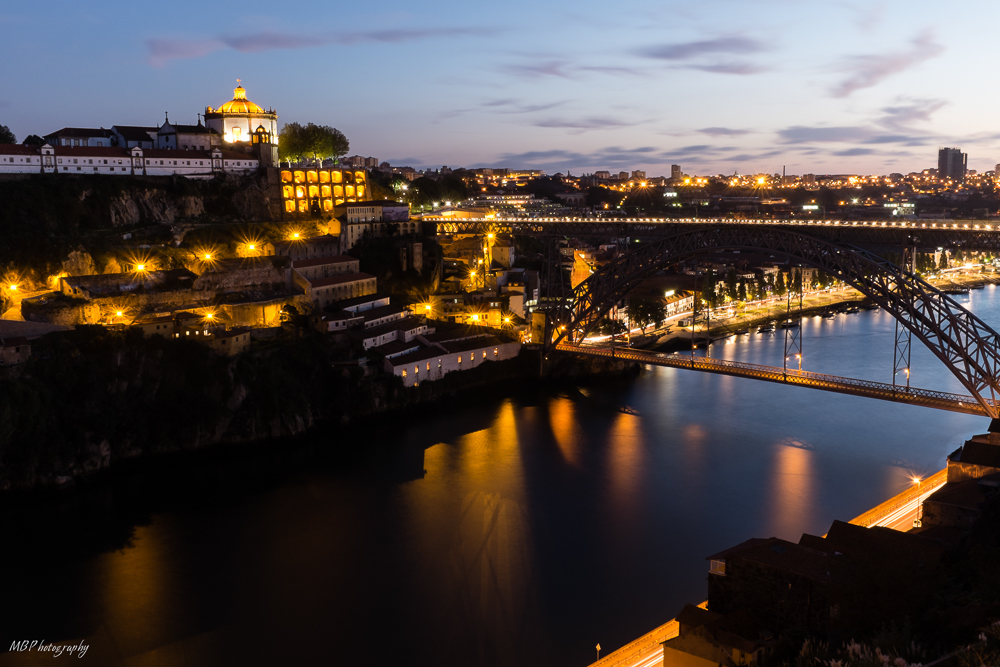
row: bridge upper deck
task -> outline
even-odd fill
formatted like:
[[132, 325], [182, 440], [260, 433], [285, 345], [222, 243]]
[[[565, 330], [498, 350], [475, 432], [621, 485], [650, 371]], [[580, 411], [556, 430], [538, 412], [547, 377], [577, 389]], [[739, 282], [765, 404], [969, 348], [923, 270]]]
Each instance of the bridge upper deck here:
[[1000, 250], [1000, 223], [977, 220], [859, 220], [688, 218], [475, 218], [457, 219], [440, 216], [424, 216], [423, 221], [436, 224], [439, 233], [501, 233], [559, 236], [598, 237], [609, 238], [627, 236], [643, 238], [657, 238], [680, 232], [692, 226], [743, 225], [777, 227], [818, 235], [833, 241], [855, 245], [897, 247], [901, 246], [962, 248], [970, 250]]

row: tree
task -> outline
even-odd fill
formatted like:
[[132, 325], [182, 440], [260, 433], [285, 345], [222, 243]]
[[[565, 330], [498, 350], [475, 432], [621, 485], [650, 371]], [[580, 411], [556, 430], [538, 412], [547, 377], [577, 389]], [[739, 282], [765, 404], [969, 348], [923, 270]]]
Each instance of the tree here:
[[40, 146], [44, 144], [45, 140], [41, 137], [37, 135], [33, 134], [25, 138], [22, 145], [35, 145]]
[[599, 323], [598, 329], [601, 334], [613, 336], [622, 334], [626, 332], [626, 327], [620, 320], [606, 317]]
[[331, 158], [337, 159], [348, 153], [350, 144], [344, 133], [330, 126], [318, 125], [310, 123], [304, 126], [298, 123], [287, 123], [282, 127], [279, 137], [279, 155], [282, 160], [320, 159]]
[[16, 137], [12, 131], [5, 125], [0, 125], [0, 144], [13, 144], [17, 143]]
[[661, 323], [666, 318], [666, 307], [662, 300], [639, 297], [631, 299], [628, 306], [627, 311], [629, 319], [640, 327], [643, 334], [648, 326]]

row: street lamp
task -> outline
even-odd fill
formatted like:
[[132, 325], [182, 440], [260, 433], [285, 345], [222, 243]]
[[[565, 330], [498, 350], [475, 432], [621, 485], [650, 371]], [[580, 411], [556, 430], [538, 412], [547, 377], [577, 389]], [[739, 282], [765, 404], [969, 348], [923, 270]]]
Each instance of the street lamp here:
[[922, 479], [918, 476], [911, 477], [913, 483], [917, 485], [917, 491], [918, 495], [917, 500], [917, 514], [913, 521], [913, 527], [918, 528], [922, 527], [922, 505], [920, 491]]

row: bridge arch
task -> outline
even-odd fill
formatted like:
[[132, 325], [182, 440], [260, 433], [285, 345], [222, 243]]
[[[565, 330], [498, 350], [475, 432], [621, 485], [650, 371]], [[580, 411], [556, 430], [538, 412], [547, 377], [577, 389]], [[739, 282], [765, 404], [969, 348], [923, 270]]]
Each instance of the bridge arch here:
[[590, 276], [549, 311], [548, 325], [565, 326], [554, 330], [557, 335], [547, 335], [546, 353], [569, 336], [586, 337], [616, 303], [620, 302], [634, 286], [668, 266], [690, 257], [720, 250], [743, 250], [764, 251], [822, 271], [854, 287], [892, 315], [937, 356], [993, 418], [1000, 416], [996, 402], [1000, 392], [1000, 334], [934, 286], [880, 257], [864, 250], [806, 234], [767, 226], [717, 225], [688, 230], [642, 246], [619, 257]]

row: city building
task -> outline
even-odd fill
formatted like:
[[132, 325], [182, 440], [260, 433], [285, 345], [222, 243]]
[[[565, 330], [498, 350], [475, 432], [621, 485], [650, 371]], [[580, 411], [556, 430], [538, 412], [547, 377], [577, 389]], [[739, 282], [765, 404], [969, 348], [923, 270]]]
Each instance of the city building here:
[[260, 159], [265, 166], [274, 166], [278, 164], [277, 138], [279, 134], [277, 124], [277, 113], [272, 109], [267, 110], [247, 99], [246, 92], [237, 78], [238, 85], [234, 90], [233, 99], [216, 108], [209, 106], [205, 108], [205, 127], [221, 136], [224, 143], [245, 149], [254, 149], [258, 152]]
[[356, 258], [344, 255], [338, 255], [330, 257], [320, 257], [308, 259], [292, 260], [292, 270], [299, 276], [306, 279], [325, 278], [336, 275], [351, 273], [358, 273], [360, 261]]
[[960, 182], [965, 180], [967, 168], [967, 154], [961, 152], [960, 148], [946, 148], [939, 148], [938, 155], [938, 178], [942, 180], [949, 179], [953, 181]]
[[349, 168], [297, 169], [289, 169], [280, 171], [282, 195], [285, 213], [302, 213], [315, 216], [325, 212], [332, 212], [336, 207], [348, 202], [352, 203], [367, 200], [369, 195], [367, 184], [367, 173], [362, 170], [355, 171]]
[[62, 173], [100, 175], [184, 176], [189, 178], [206, 179], [223, 172], [248, 174], [258, 170], [260, 163], [253, 155], [214, 148], [210, 151], [184, 151], [156, 149], [90, 146], [29, 146], [10, 144], [0, 144], [0, 174], [17, 173]]
[[114, 145], [124, 148], [128, 148], [137, 147], [147, 149], [151, 149], [156, 147], [157, 139], [157, 134], [160, 128], [156, 127], [128, 126], [123, 126], [115, 125], [111, 127], [114, 134]]
[[8, 337], [10, 338], [0, 339], [0, 366], [11, 366], [26, 362], [31, 357], [31, 345], [27, 338], [23, 337]]
[[682, 170], [680, 165], [672, 164], [670, 168], [671, 170], [671, 177], [670, 175], [671, 180], [680, 180], [683, 176]]
[[206, 151], [222, 145], [222, 137], [216, 130], [208, 128], [200, 123], [196, 125], [187, 125], [171, 124], [168, 119], [157, 129], [156, 140], [156, 148], [165, 150]]
[[370, 274], [362, 273], [347, 273], [324, 278], [308, 279], [303, 278], [297, 274], [293, 275], [294, 283], [303, 290], [308, 300], [312, 302], [315, 309], [319, 310], [324, 308], [328, 305], [346, 299], [373, 294], [376, 290], [376, 278]]
[[274, 254], [287, 257], [294, 261], [339, 256], [340, 241], [339, 237], [330, 234], [302, 239], [294, 239], [283, 242], [276, 243], [274, 247]]
[[405, 387], [417, 386], [420, 382], [438, 380], [448, 373], [475, 368], [489, 361], [500, 361], [516, 357], [520, 351], [520, 343], [500, 341], [497, 337], [486, 334], [435, 343], [429, 343], [425, 349], [384, 360], [385, 371], [401, 378]]
[[662, 643], [663, 653], [662, 667], [737, 667], [758, 665], [767, 646], [770, 633], [761, 628], [751, 615], [741, 610], [727, 616], [688, 604], [676, 617], [679, 632], [677, 636]]
[[112, 130], [85, 128], [64, 128], [55, 132], [43, 136], [44, 141], [53, 146], [75, 146], [110, 147], [115, 145], [113, 142], [115, 134]]

